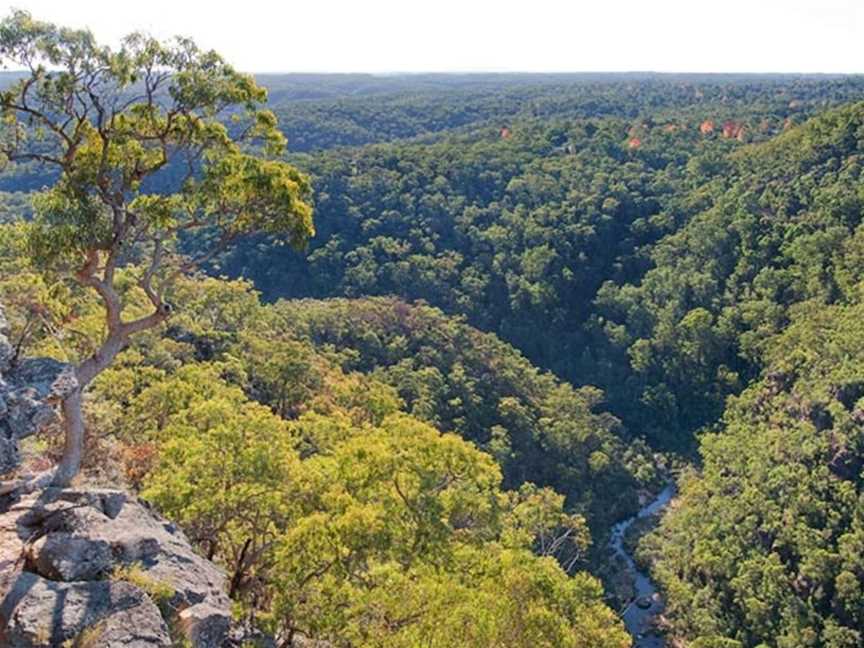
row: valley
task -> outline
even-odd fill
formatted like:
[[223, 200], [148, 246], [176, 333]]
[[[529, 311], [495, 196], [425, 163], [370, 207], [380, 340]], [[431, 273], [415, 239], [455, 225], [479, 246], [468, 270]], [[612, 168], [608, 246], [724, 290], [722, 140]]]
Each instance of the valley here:
[[[117, 50], [97, 48], [85, 31], [63, 30], [18, 11], [2, 22], [0, 50], [20, 65], [45, 58], [53, 65], [2, 74], [0, 149], [0, 417], [0, 507], [17, 530], [4, 561], [47, 592], [132, 592], [161, 646], [180, 640], [181, 595], [155, 583], [145, 539], [89, 538], [87, 548], [114, 556], [67, 583], [24, 532], [32, 527], [79, 545], [88, 529], [115, 528], [97, 491], [128, 501], [124, 514], [182, 530], [182, 551], [218, 570], [219, 635], [252, 638], [284, 647], [493, 648], [854, 648], [864, 641], [864, 203], [864, 78], [858, 75], [592, 74], [245, 75], [214, 54], [186, 45], [134, 37]], [[27, 648], [39, 632], [88, 646], [80, 618], [58, 626], [16, 621], [13, 586], [0, 591], [0, 619]], [[61, 501], [87, 502], [87, 519], [56, 530], [45, 521]], [[107, 602], [111, 633], [126, 631]]]

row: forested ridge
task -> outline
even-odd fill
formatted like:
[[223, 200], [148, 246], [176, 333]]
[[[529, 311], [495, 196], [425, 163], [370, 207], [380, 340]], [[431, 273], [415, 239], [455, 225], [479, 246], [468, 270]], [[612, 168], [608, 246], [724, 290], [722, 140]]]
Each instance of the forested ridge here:
[[[713, 209], [681, 233], [716, 241], [711, 255], [721, 262], [710, 266], [697, 250], [690, 257], [680, 252], [684, 237], [671, 241], [677, 262], [701, 263], [710, 272], [700, 280], [707, 290], [700, 295], [690, 284], [686, 293], [703, 323], [704, 341], [718, 351], [702, 355], [702, 367], [713, 373], [733, 351], [758, 374], [741, 395], [729, 401], [715, 431], [701, 439], [702, 471], [685, 477], [680, 504], [669, 514], [644, 551], [656, 560], [656, 572], [669, 593], [673, 618], [683, 634], [706, 646], [858, 646], [861, 641], [860, 499], [862, 479], [860, 345], [860, 266], [861, 208], [860, 153], [864, 135], [864, 106], [857, 104], [822, 116], [741, 160], [743, 176]], [[683, 273], [676, 263], [677, 277], [701, 278], [698, 272]]]
[[[156, 102], [81, 137], [52, 172], [40, 133], [35, 155], [19, 154], [20, 137], [0, 141], [10, 161], [0, 180], [0, 297], [15, 358], [42, 355], [82, 367], [124, 321], [148, 322], [110, 347], [115, 356], [87, 385], [83, 406], [86, 433], [82, 480], [125, 485], [180, 525], [201, 554], [225, 568], [238, 621], [291, 647], [312, 638], [337, 646], [629, 646], [619, 614], [628, 601], [610, 579], [609, 529], [675, 478], [681, 493], [637, 552], [668, 600], [661, 624], [671, 645], [722, 648], [862, 645], [864, 412], [861, 338], [864, 81], [858, 77], [703, 75], [272, 75], [256, 79], [270, 91], [266, 106], [256, 82], [189, 49], [183, 55], [133, 44], [114, 81], [136, 89], [123, 64], [156, 55], [181, 66], [172, 93], [184, 122]], [[23, 444], [24, 473], [65, 456], [59, 426]], [[188, 164], [144, 143], [160, 137], [178, 146], [211, 145], [214, 156]], [[129, 214], [138, 237], [125, 249], [98, 200]], [[16, 99], [21, 77], [4, 78], [6, 128], [27, 128]], [[222, 96], [250, 113], [221, 114], [206, 97]], [[52, 101], [66, 86], [40, 76], [35, 84]], [[101, 300], [110, 287], [123, 305], [114, 322]], [[44, 30], [19, 16], [6, 29]], [[291, 206], [290, 219], [271, 204], [275, 196]], [[116, 197], [98, 183], [125, 182]], [[198, 265], [185, 263], [220, 242]]]
[[[613, 434], [615, 419], [592, 411], [598, 397], [591, 389], [580, 393], [531, 367], [513, 348], [440, 314], [397, 302], [357, 304], [357, 312], [397, 314], [426, 328], [425, 359], [376, 372], [376, 348], [393, 360], [406, 350], [386, 320], [364, 329], [363, 340], [338, 346], [318, 338], [312, 330], [333, 304], [263, 305], [248, 283], [198, 277], [179, 283], [173, 298], [185, 306], [166, 330], [139, 336], [91, 386], [86, 412], [89, 429], [83, 471], [95, 483], [126, 484], [180, 524], [204, 555], [225, 567], [241, 618], [276, 637], [317, 637], [341, 645], [411, 645], [436, 637], [434, 645], [625, 646], [629, 643], [612, 610], [603, 603], [601, 584], [586, 572], [591, 547], [590, 524], [601, 530], [611, 511], [632, 509], [632, 487], [655, 480], [653, 459], [645, 446], [629, 449]], [[26, 226], [4, 226], [1, 296], [7, 307], [12, 341], [33, 353], [70, 359], [87, 354], [102, 325], [99, 305], [85, 296], [58, 292], [30, 268], [22, 255]], [[541, 483], [545, 476], [516, 474], [511, 460], [506, 477], [497, 461], [519, 451], [544, 466], [544, 455], [584, 481], [565, 498]], [[59, 438], [50, 436], [24, 453], [35, 463], [60, 452]], [[470, 336], [480, 348], [462, 350], [451, 345], [452, 336]], [[545, 413], [559, 438], [544, 439]], [[597, 493], [586, 482], [595, 479], [611, 488]], [[472, 412], [481, 397], [487, 414]], [[140, 309], [146, 296], [133, 295]], [[559, 401], [565, 411], [549, 411]], [[465, 363], [461, 377], [453, 367]]]
[[[267, 297], [317, 297], [395, 294], [407, 299], [423, 299], [511, 342], [536, 363], [577, 384], [597, 384], [605, 389], [617, 415], [666, 448], [687, 449], [697, 428], [716, 419], [726, 394], [744, 386], [752, 368], [729, 345], [717, 343], [728, 360], [712, 359], [714, 367], [687, 367], [673, 340], [657, 340], [661, 324], [677, 327], [699, 299], [703, 306], [720, 295], [690, 296], [714, 264], [732, 263], [714, 238], [686, 223], [711, 221], [721, 199], [730, 210], [736, 177], [751, 176], [754, 184], [771, 181], [780, 194], [795, 191], [784, 175], [792, 164], [816, 178], [832, 161], [781, 156], [782, 144], [766, 144], [783, 133], [833, 97], [836, 90], [815, 101], [808, 85], [776, 88], [770, 83], [757, 92], [752, 85], [679, 90], [681, 97], [640, 120], [616, 116], [530, 119], [509, 123], [504, 137], [498, 124], [430, 143], [394, 143], [328, 152], [296, 160], [315, 177], [318, 234], [304, 260], [263, 245], [240, 246], [220, 267], [220, 271], [251, 277]], [[666, 290], [662, 305], [630, 304], [640, 293]], [[639, 94], [649, 107], [669, 89], [662, 83]], [[628, 85], [602, 88], [602, 95], [622, 92], [621, 105], [627, 106]], [[750, 141], [765, 142], [764, 153], [739, 153]], [[838, 192], [855, 193], [855, 184], [837, 178]], [[652, 360], [648, 348], [663, 344], [670, 348]], [[672, 266], [680, 258], [691, 260], [680, 275]], [[854, 97], [853, 80], [838, 86]], [[540, 321], [551, 335], [535, 335]], [[787, 139], [800, 143], [804, 135], [790, 134]], [[643, 355], [631, 365], [630, 356], [638, 351]], [[697, 326], [698, 311], [687, 322]], [[638, 102], [632, 112], [648, 110]], [[785, 151], [801, 150], [794, 142]], [[666, 285], [661, 278], [675, 274]]]

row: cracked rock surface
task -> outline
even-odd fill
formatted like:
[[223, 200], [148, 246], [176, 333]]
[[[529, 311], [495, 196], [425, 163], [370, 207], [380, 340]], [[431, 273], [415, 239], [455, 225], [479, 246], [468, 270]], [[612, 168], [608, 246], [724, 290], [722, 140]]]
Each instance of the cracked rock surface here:
[[[199, 648], [213, 648], [229, 645], [230, 602], [224, 592], [225, 577], [219, 568], [195, 553], [180, 529], [152, 512], [142, 503], [117, 490], [51, 489], [27, 495], [0, 510], [0, 645], [15, 648], [71, 645], [117, 647], [123, 646], [150, 647], [174, 645], [171, 632]], [[117, 576], [124, 569], [135, 577]]]
[[78, 387], [73, 367], [49, 358], [30, 358], [16, 362], [15, 351], [8, 339], [8, 325], [3, 308], [0, 304], [0, 475], [10, 472], [19, 465], [18, 441], [39, 432], [56, 419], [56, 406]]

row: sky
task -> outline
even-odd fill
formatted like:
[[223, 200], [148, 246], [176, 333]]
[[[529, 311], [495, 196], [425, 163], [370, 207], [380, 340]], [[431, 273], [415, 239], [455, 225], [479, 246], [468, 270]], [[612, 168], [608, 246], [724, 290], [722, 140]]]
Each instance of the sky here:
[[20, 0], [10, 3], [0, 2], [3, 16], [13, 7], [30, 11], [37, 18], [68, 26], [89, 28], [104, 43], [115, 44], [130, 31], [145, 31], [161, 38], [177, 35], [190, 36], [203, 46], [217, 50], [238, 69], [248, 72], [560, 72], [602, 71], [864, 73], [864, 0], [354, 0], [234, 0], [230, 2], [181, 0]]

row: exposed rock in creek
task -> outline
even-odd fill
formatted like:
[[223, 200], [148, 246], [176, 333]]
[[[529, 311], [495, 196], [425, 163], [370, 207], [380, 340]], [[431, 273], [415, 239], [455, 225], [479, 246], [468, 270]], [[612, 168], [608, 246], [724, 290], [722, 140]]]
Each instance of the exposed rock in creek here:
[[663, 648], [666, 644], [664, 636], [655, 629], [664, 607], [664, 603], [648, 573], [638, 565], [633, 554], [635, 547], [628, 540], [629, 532], [641, 526], [643, 532], [655, 525], [660, 514], [670, 502], [675, 493], [675, 483], [670, 483], [638, 512], [636, 516], [620, 522], [613, 527], [610, 542], [610, 548], [622, 573], [616, 581], [628, 580], [629, 601], [623, 611], [622, 616], [625, 626], [633, 638], [633, 648]]
[[0, 515], [0, 645], [21, 648], [61, 645], [126, 646], [146, 647], [175, 645], [170, 631], [199, 648], [229, 645], [230, 602], [224, 592], [225, 576], [215, 565], [195, 554], [184, 534], [173, 524], [154, 514], [142, 503], [116, 490], [48, 489], [40, 493], [33, 493], [11, 504]]

